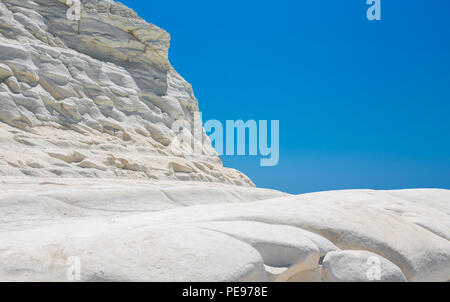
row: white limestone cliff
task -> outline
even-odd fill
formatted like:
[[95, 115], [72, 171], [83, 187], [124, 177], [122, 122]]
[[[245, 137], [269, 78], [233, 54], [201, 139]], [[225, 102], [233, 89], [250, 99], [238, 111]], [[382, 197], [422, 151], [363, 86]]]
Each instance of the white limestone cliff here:
[[[83, 0], [80, 21], [66, 18], [66, 0], [0, 0], [0, 281], [292, 281], [343, 281], [450, 281], [450, 190], [412, 190], [390, 191], [357, 190], [324, 192], [294, 196], [277, 191], [255, 188], [250, 179], [238, 171], [225, 168], [204, 132], [199, 139], [190, 131], [199, 108], [191, 87], [171, 66], [168, 60], [169, 36], [167, 32], [141, 19], [130, 9], [113, 1]], [[175, 152], [173, 146], [179, 133], [194, 139], [202, 153]], [[71, 267], [78, 261], [80, 278], [73, 279]], [[185, 131], [173, 126], [185, 123]]]
[[168, 59], [170, 37], [167, 32], [139, 18], [136, 13], [121, 4], [109, 1], [83, 1], [81, 20], [73, 22], [67, 18], [65, 1], [47, 0], [24, 1], [18, 0], [1, 0], [0, 5], [0, 119], [1, 124], [0, 131], [0, 174], [5, 176], [62, 177], [141, 178], [165, 180], [189, 180], [253, 186], [252, 182], [244, 175], [236, 170], [224, 168], [204, 131], [199, 137], [191, 136], [202, 152], [181, 154], [172, 148], [171, 143], [181, 129], [173, 126], [183, 124], [193, 130], [194, 115], [200, 110], [192, 88], [171, 66]]

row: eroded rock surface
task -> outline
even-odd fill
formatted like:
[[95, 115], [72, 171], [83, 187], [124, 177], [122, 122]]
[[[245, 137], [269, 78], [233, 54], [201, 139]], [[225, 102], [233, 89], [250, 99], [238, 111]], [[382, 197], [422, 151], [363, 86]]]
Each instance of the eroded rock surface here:
[[[380, 281], [450, 281], [450, 190], [371, 191], [367, 190], [325, 192], [295, 196], [275, 191], [254, 188], [253, 183], [239, 171], [225, 168], [202, 129], [197, 134], [192, 128], [199, 109], [191, 87], [168, 63], [169, 36], [165, 31], [139, 18], [135, 12], [116, 2], [100, 0], [83, 0], [80, 20], [71, 21], [66, 16], [67, 6], [64, 0], [0, 0], [0, 281], [357, 281], [372, 281], [374, 259], [380, 259]], [[192, 154], [193, 145], [202, 152]], [[181, 137], [183, 143], [173, 145]]]
[[[0, 7], [0, 175], [6, 176], [136, 178], [214, 182], [253, 186], [252, 182], [244, 175], [236, 170], [224, 168], [219, 157], [201, 127], [199, 135], [194, 134], [194, 118], [200, 109], [191, 86], [172, 68], [168, 60], [170, 36], [167, 32], [139, 18], [135, 12], [119, 3], [100, 0], [82, 0], [81, 20], [70, 21], [66, 15], [68, 7], [63, 0], [1, 0]], [[188, 146], [181, 144], [174, 146], [173, 142], [178, 135], [191, 142]]]
[[[379, 281], [368, 278], [377, 272], [370, 271], [374, 265], [380, 264], [380, 281], [450, 281], [450, 249], [447, 208], [450, 201], [450, 192], [445, 190], [374, 191], [369, 190], [337, 191], [291, 196], [274, 191], [232, 185], [191, 182], [166, 182], [98, 179], [94, 180], [69, 179], [3, 178], [0, 187], [0, 281], [67, 281], [68, 260], [76, 257], [82, 264], [81, 281], [103, 280], [126, 281]], [[439, 232], [433, 232], [420, 220], [412, 219], [418, 213], [428, 213], [428, 219]]]

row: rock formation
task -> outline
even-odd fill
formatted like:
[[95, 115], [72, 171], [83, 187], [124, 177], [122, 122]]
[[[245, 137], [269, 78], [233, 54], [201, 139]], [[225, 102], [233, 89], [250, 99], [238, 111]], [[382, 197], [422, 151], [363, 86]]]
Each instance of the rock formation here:
[[[167, 32], [140, 19], [135, 12], [116, 2], [101, 0], [82, 0], [81, 20], [69, 20], [66, 15], [68, 4], [62, 0], [0, 0], [0, 281], [350, 281], [450, 281], [450, 192], [446, 190], [419, 190], [385, 191], [360, 190], [325, 192], [295, 196], [275, 191], [255, 188], [250, 179], [238, 171], [225, 168], [203, 130], [197, 136], [193, 126], [199, 108], [191, 87], [168, 63], [169, 36]], [[181, 137], [192, 144], [173, 145]], [[190, 152], [194, 144], [201, 152]]]
[[[243, 174], [235, 170], [224, 168], [204, 131], [198, 136], [183, 129], [193, 129], [194, 118], [199, 109], [191, 87], [169, 64], [168, 55], [170, 37], [167, 32], [140, 19], [135, 12], [118, 3], [107, 1], [83, 1], [81, 20], [70, 21], [65, 14], [68, 8], [64, 1], [48, 0], [25, 1], [17, 0], [1, 0], [0, 5], [0, 119], [2, 123], [0, 130], [0, 175], [44, 177], [58, 176], [63, 177], [140, 178], [167, 180], [188, 180], [253, 186], [252, 182]], [[200, 145], [199, 152], [193, 153], [191, 149], [177, 150], [171, 143], [177, 135], [187, 135], [195, 144]]]

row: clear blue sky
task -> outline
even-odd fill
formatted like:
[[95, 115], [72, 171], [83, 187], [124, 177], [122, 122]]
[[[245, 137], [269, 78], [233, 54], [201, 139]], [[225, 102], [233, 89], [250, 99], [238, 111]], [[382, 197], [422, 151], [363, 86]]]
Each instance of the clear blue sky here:
[[277, 189], [292, 193], [300, 193], [323, 190], [364, 188], [387, 189], [426, 187], [450, 189], [450, 0], [382, 0], [382, 21], [370, 23], [366, 18], [367, 5], [365, 0], [270, 0], [229, 0], [225, 1], [195, 0], [150, 1], [122, 0], [124, 4], [136, 10], [142, 18], [167, 30], [172, 36], [170, 61], [180, 74], [193, 85], [204, 119], [233, 120], [239, 119], [280, 120], [280, 164], [275, 167], [259, 167], [259, 157], [223, 157], [225, 165], [241, 170], [251, 177], [258, 186]]

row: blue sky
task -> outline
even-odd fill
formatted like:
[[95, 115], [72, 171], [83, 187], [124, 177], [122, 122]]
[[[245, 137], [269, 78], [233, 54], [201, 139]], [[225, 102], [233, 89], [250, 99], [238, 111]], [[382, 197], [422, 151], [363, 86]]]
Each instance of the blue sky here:
[[366, 17], [367, 5], [365, 0], [340, 1], [294, 0], [230, 0], [226, 1], [196, 0], [149, 1], [123, 0], [124, 4], [136, 10], [141, 17], [167, 30], [172, 36], [170, 61], [180, 74], [193, 85], [204, 119], [231, 120], [280, 120], [280, 163], [274, 167], [259, 167], [259, 157], [223, 157], [225, 165], [243, 171], [260, 187], [272, 188], [292, 193], [300, 193], [325, 190], [366, 188], [377, 189], [421, 188], [450, 188], [450, 0], [382, 0], [382, 21], [369, 22]]

